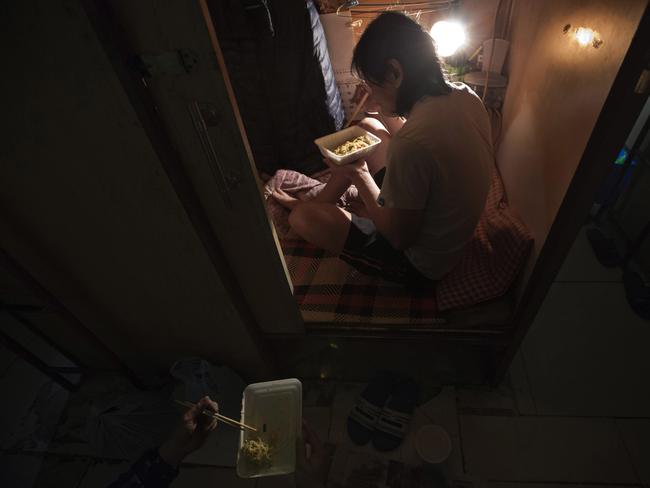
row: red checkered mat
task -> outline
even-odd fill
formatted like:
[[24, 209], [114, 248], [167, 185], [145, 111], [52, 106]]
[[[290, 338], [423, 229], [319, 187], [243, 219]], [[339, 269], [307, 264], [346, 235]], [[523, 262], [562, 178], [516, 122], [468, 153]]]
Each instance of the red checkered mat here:
[[338, 258], [301, 240], [285, 239], [281, 241], [285, 258], [294, 287], [294, 294], [305, 322], [383, 324], [431, 324], [436, 322], [445, 323], [436, 318], [437, 307], [434, 287], [427, 291], [412, 293], [408, 291], [401, 285], [365, 275]]
[[[484, 213], [461, 261], [446, 277], [428, 290], [413, 292], [398, 284], [362, 274], [338, 258], [301, 240], [282, 238], [281, 243], [294, 288], [294, 294], [306, 322], [414, 325], [433, 325], [446, 323], [439, 313], [452, 309], [467, 307], [503, 296], [508, 291], [530, 253], [533, 240], [528, 230], [516, 217], [505, 202], [503, 184], [495, 170]], [[277, 181], [290, 181], [284, 172]], [[304, 185], [304, 178], [301, 174], [300, 181]], [[277, 223], [277, 211], [273, 217]]]

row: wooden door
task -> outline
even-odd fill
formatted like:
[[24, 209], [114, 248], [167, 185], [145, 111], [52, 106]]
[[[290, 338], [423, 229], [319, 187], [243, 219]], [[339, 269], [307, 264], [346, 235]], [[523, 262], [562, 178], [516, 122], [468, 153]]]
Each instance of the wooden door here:
[[261, 188], [234, 95], [207, 8], [203, 1], [171, 2], [159, 0], [146, 0], [135, 2], [128, 0], [91, 1], [94, 11], [114, 34], [122, 37], [122, 49], [129, 51], [128, 69], [145, 85], [170, 141], [170, 148], [178, 152], [180, 162], [207, 218], [207, 224], [216, 237], [248, 308], [264, 333], [298, 333], [303, 331], [303, 322], [292, 295], [290, 280], [273, 226], [267, 215], [261, 193]]
[[[39, 332], [91, 369], [122, 369], [123, 363], [139, 374], [166, 371], [179, 357], [196, 356], [231, 367], [250, 380], [273, 377], [273, 363], [255, 326], [242, 314], [247, 310], [234, 301], [229, 281], [198, 235], [185, 205], [165, 171], [144, 124], [100, 42], [79, 1], [56, 2], [37, 0], [30, 2], [9, 2], [2, 6], [3, 36], [0, 51], [12, 68], [0, 78], [3, 97], [2, 142], [0, 150], [0, 254], [9, 256], [56, 300], [40, 298], [34, 303], [19, 294], [12, 299], [0, 282], [0, 300], [9, 305], [35, 305], [43, 312], [26, 317]], [[95, 337], [115, 355], [105, 354]], [[62, 316], [63, 308], [71, 313]]]

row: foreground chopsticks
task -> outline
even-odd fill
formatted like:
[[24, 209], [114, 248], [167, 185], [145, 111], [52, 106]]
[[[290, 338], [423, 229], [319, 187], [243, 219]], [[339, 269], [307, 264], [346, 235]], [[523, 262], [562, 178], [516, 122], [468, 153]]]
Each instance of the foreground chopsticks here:
[[[215, 418], [219, 420], [228, 425], [242, 429], [247, 429], [253, 432], [257, 432], [257, 429], [246, 424], [242, 423], [230, 418], [214, 412], [204, 409], [201, 413], [210, 417]], [[189, 402], [175, 399], [174, 401], [179, 404], [183, 406], [191, 408], [197, 406], [193, 403]]]

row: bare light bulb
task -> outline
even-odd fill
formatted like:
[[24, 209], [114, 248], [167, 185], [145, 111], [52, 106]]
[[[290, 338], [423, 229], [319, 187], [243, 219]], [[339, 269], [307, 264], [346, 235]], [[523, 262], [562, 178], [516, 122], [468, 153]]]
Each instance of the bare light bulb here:
[[576, 28], [575, 38], [580, 45], [585, 46], [589, 45], [593, 41], [595, 32], [591, 29], [582, 27]]
[[466, 37], [464, 28], [459, 22], [439, 21], [432, 26], [430, 33], [436, 44], [437, 54], [442, 57], [447, 57], [453, 55], [465, 42]]

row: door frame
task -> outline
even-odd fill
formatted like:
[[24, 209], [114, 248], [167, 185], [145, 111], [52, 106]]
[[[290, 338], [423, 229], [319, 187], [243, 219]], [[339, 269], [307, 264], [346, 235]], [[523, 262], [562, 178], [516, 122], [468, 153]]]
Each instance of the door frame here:
[[646, 5], [644, 12], [597, 120], [580, 161], [549, 232], [515, 312], [513, 320], [514, 327], [507, 351], [498, 363], [494, 384], [501, 382], [534, 320], [552, 284], [587, 217], [597, 189], [610, 170], [612, 162], [627, 138], [646, 101], [648, 94], [637, 94], [634, 90], [643, 71], [650, 68], [650, 5]]

